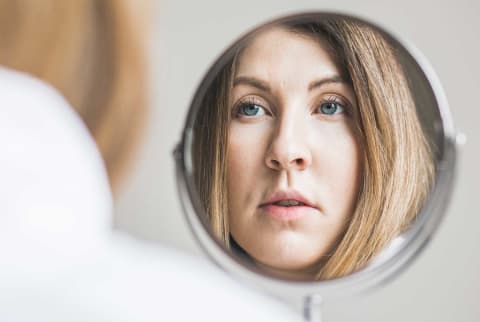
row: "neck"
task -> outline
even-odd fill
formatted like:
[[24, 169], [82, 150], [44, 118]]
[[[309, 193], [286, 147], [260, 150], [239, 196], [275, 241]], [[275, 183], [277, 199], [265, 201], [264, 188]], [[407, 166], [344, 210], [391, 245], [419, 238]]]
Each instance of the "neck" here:
[[261, 271], [276, 277], [292, 280], [303, 281], [312, 281], [316, 280], [316, 276], [318, 272], [318, 264], [313, 265], [305, 268], [293, 269], [281, 269], [272, 267], [256, 261], [254, 261], [255, 264]]

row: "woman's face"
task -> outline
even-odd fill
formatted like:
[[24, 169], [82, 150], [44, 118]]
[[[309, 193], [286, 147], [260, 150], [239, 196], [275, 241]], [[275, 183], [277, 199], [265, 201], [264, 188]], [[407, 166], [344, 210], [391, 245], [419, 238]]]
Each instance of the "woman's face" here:
[[356, 108], [355, 96], [351, 87], [342, 77], [340, 71], [320, 40], [279, 28], [271, 28], [257, 35], [239, 55], [230, 102], [232, 119], [229, 125], [228, 158], [228, 192], [230, 233], [236, 243], [246, 251], [257, 264], [271, 270], [294, 276], [310, 276], [323, 256], [327, 255], [346, 227], [353, 212], [360, 180], [361, 168], [360, 163], [361, 147], [355, 130], [353, 115]]

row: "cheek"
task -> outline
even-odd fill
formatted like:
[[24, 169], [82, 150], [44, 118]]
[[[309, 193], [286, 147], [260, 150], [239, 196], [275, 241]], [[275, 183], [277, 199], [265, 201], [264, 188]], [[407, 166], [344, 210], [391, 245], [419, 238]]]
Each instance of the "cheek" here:
[[259, 156], [263, 155], [262, 135], [259, 131], [251, 130], [245, 126], [239, 126], [231, 125], [230, 127], [229, 134], [227, 159], [228, 177], [234, 179], [229, 182], [235, 182], [235, 179], [241, 179], [257, 169], [259, 165]]
[[252, 196], [255, 191], [256, 184], [258, 184], [257, 180], [264, 167], [264, 162], [263, 158], [267, 144], [268, 136], [266, 129], [258, 126], [250, 126], [239, 124], [232, 124], [229, 130], [229, 134], [227, 160], [227, 176], [228, 196], [229, 204], [234, 213], [237, 207], [248, 207], [252, 200]]
[[313, 171], [320, 177], [319, 182], [324, 182], [327, 195], [326, 206], [329, 213], [334, 214], [340, 218], [345, 219], [353, 212], [352, 208], [355, 202], [360, 183], [361, 166], [360, 157], [362, 150], [357, 135], [347, 123], [342, 124], [336, 124], [324, 129], [317, 131], [317, 146], [313, 153], [314, 167]]

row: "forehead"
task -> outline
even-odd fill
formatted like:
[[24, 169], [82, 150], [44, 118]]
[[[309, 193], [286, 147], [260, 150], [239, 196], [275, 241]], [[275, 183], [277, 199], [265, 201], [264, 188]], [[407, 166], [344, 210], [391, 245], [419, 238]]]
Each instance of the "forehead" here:
[[309, 81], [312, 79], [320, 77], [328, 77], [340, 74], [340, 71], [332, 57], [328, 46], [324, 40], [319, 37], [315, 38], [311, 35], [302, 34], [278, 27], [272, 27], [260, 32], [252, 38], [247, 46], [241, 53], [239, 57], [236, 74], [240, 76], [256, 76], [268, 80], [274, 80], [279, 77], [299, 81]]

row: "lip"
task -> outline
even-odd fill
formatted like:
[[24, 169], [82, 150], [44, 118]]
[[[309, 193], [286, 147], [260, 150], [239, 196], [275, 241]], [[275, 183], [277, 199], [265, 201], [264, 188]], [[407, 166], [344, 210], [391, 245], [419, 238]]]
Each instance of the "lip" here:
[[[266, 214], [274, 218], [284, 221], [288, 221], [295, 220], [310, 214], [318, 214], [319, 208], [312, 202], [301, 194], [300, 192], [294, 190], [282, 191], [278, 191], [269, 196], [268, 198], [259, 205], [259, 208], [263, 210]], [[276, 203], [284, 200], [294, 200], [302, 203], [302, 205], [294, 206], [281, 206], [276, 204]]]

